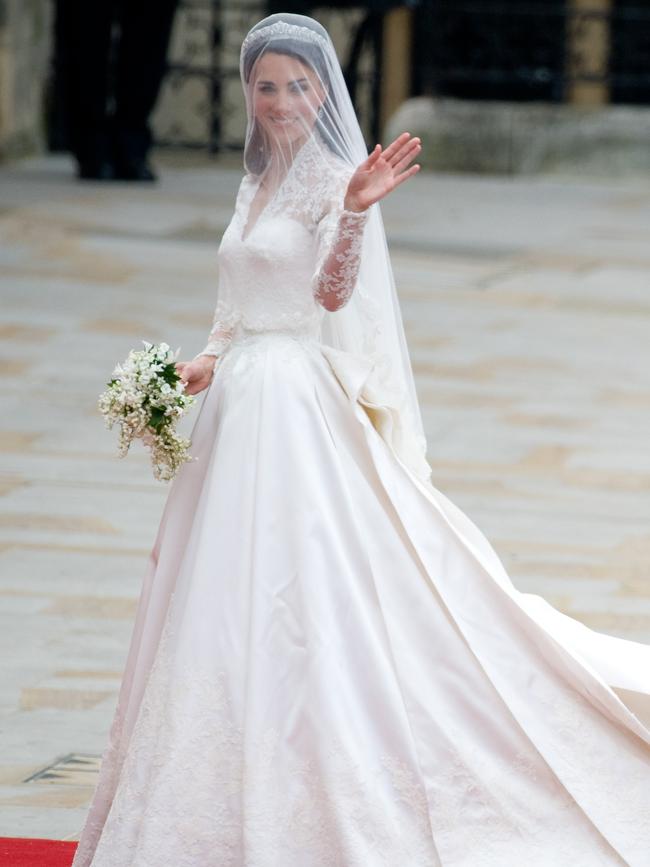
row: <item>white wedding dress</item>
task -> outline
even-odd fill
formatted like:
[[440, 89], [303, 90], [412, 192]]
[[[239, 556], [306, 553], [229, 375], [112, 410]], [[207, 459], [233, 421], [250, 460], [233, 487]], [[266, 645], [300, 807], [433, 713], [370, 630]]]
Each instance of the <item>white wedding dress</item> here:
[[[194, 462], [184, 466], [172, 485], [146, 575], [118, 704], [94, 799], [74, 863], [75, 867], [545, 867], [650, 866], [650, 647], [594, 632], [512, 585], [488, 542], [465, 515], [403, 463], [377, 428], [377, 414], [363, 397], [367, 369], [361, 358], [332, 349], [319, 341], [321, 267], [330, 245], [341, 243], [345, 293], [357, 261], [363, 218], [334, 212], [318, 225], [316, 211], [295, 212], [273, 199], [252, 226], [247, 221], [257, 183], [247, 175], [220, 249], [219, 303], [208, 351], [220, 356], [192, 432]], [[297, 166], [291, 179], [304, 184]]]

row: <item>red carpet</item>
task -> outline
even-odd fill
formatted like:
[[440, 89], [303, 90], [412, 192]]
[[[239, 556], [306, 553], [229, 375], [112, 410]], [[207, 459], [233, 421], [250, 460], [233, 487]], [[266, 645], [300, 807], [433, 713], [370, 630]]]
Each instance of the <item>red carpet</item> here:
[[0, 867], [70, 867], [77, 846], [76, 842], [40, 839], [6, 838], [0, 838]]

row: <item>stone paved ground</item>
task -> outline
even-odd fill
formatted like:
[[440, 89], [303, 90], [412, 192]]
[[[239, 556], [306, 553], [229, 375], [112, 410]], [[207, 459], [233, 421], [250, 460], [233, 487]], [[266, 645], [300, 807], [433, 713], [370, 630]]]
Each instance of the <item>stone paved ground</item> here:
[[[138, 450], [123, 463], [115, 458], [115, 433], [104, 430], [95, 401], [114, 363], [142, 339], [165, 340], [192, 356], [203, 346], [213, 312], [216, 243], [228, 219], [240, 172], [232, 160], [220, 164], [165, 158], [164, 180], [156, 187], [83, 185], [72, 180], [66, 158], [34, 160], [0, 170], [0, 646], [3, 674], [0, 692], [0, 835], [75, 837], [80, 829], [113, 709], [140, 583], [167, 489], [152, 479], [145, 454]], [[496, 546], [519, 588], [537, 593], [594, 628], [650, 642], [650, 184], [422, 175], [394, 195], [384, 210], [428, 434], [435, 483], [473, 518]], [[36, 780], [26, 781], [59, 760], [61, 766]]]

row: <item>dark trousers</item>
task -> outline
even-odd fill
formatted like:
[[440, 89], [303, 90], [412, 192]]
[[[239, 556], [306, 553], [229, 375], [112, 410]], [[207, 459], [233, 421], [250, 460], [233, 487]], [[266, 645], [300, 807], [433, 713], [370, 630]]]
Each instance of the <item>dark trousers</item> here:
[[57, 0], [57, 64], [62, 86], [69, 146], [79, 161], [98, 159], [126, 160], [144, 158], [151, 144], [151, 133], [148, 120], [154, 106], [166, 68], [166, 60], [171, 30], [178, 0]]

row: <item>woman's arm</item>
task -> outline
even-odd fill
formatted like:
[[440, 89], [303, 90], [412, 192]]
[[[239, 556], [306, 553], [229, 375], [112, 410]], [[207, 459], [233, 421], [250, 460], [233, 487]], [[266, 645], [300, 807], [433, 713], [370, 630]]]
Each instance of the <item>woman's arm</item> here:
[[383, 198], [400, 184], [418, 172], [419, 165], [409, 166], [421, 149], [420, 138], [412, 138], [409, 133], [403, 133], [383, 151], [378, 144], [368, 158], [360, 165], [349, 179], [345, 191], [342, 210], [334, 205], [321, 221], [318, 232], [319, 253], [317, 270], [313, 283], [314, 298], [328, 311], [334, 311], [345, 305], [351, 296], [355, 287], [360, 263], [364, 229], [368, 216], [368, 207]]
[[235, 327], [239, 318], [229, 302], [223, 287], [220, 287], [221, 295], [217, 302], [212, 325], [207, 344], [202, 351], [189, 362], [178, 362], [175, 369], [185, 384], [185, 389], [188, 394], [193, 395], [198, 393], [208, 387], [211, 381], [217, 359], [226, 351], [232, 339]]
[[359, 212], [344, 210], [326, 216], [320, 232], [319, 246], [325, 250], [313, 284], [314, 298], [328, 311], [338, 310], [349, 300], [355, 286], [360, 262], [364, 227], [368, 217], [368, 211]]
[[205, 347], [195, 358], [199, 358], [202, 356], [212, 356], [217, 357], [223, 354], [230, 344], [238, 318], [231, 306], [225, 299], [219, 298], [217, 302], [213, 318], [212, 328], [208, 337], [208, 341]]

